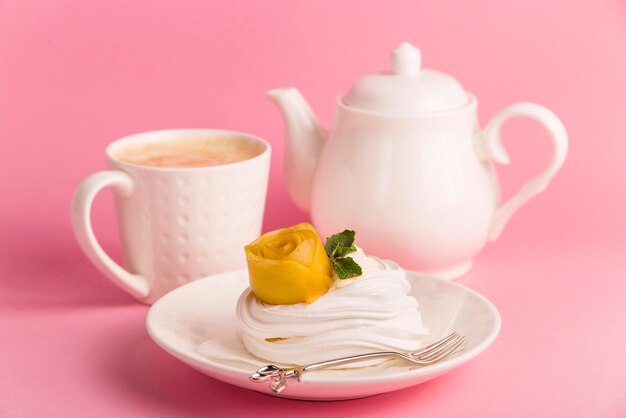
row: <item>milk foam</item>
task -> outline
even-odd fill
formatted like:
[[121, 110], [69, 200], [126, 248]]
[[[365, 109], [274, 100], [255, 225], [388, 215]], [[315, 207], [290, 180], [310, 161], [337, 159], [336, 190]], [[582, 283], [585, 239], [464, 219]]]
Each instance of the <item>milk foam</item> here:
[[174, 140], [158, 141], [143, 143], [132, 144], [115, 153], [115, 157], [122, 161], [133, 164], [146, 166], [161, 167], [202, 167], [228, 164], [245, 160], [260, 154], [263, 150], [264, 145], [234, 136], [203, 137], [191, 136], [186, 138], [178, 138]]

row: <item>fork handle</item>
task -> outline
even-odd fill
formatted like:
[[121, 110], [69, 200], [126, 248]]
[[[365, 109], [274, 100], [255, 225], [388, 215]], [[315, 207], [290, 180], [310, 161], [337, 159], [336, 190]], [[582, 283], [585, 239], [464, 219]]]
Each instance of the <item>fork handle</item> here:
[[259, 382], [270, 381], [270, 388], [274, 393], [279, 394], [286, 388], [290, 379], [295, 379], [301, 383], [303, 373], [341, 365], [363, 361], [375, 358], [387, 357], [408, 358], [398, 352], [376, 352], [334, 359], [293, 368], [284, 369], [274, 365], [269, 365], [259, 368], [256, 372], [249, 376], [249, 379], [254, 382]]
[[387, 357], [403, 357], [400, 353], [394, 352], [373, 352], [375, 353], [370, 353], [345, 357], [314, 363], [301, 367], [300, 374], [307, 372], [336, 366], [358, 362], [376, 358]]

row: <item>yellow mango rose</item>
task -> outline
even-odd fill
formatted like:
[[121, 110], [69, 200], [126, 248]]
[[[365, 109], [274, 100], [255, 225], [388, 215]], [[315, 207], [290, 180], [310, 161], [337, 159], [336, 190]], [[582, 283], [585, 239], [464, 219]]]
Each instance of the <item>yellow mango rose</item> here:
[[250, 244], [245, 247], [251, 287], [258, 300], [268, 304], [279, 305], [285, 305], [301, 303], [311, 303], [328, 291], [332, 281], [333, 269], [330, 261], [324, 250], [324, 246], [314, 227], [308, 223], [301, 223], [292, 227], [273, 231], [266, 233]]

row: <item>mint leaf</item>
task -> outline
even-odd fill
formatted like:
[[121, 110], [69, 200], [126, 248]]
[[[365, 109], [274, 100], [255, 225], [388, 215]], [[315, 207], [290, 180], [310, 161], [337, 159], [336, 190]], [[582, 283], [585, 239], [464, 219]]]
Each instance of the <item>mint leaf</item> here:
[[334, 255], [333, 258], [337, 258], [344, 257], [348, 254], [352, 253], [357, 251], [356, 247], [354, 244], [349, 247], [344, 246], [341, 242], [335, 248], [333, 252]]
[[350, 257], [345, 257], [343, 258], [337, 258], [331, 259], [334, 270], [340, 280], [342, 280], [362, 275], [362, 270], [360, 266]]
[[344, 230], [343, 232], [333, 235], [327, 239], [324, 247], [327, 255], [331, 261], [334, 271], [340, 280], [346, 279], [362, 275], [362, 269], [354, 259], [350, 257], [345, 257], [349, 254], [358, 251], [354, 244], [356, 232], [352, 230]]
[[325, 248], [326, 253], [331, 260], [337, 257], [343, 257], [352, 252], [356, 252], [356, 248], [354, 245], [355, 235], [355, 231], [349, 230], [344, 230], [342, 233], [335, 234], [330, 237], [326, 239]]

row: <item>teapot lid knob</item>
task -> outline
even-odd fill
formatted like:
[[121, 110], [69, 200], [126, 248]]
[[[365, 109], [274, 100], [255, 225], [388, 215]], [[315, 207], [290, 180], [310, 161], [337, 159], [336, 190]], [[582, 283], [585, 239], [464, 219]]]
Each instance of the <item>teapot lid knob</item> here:
[[392, 72], [396, 75], [419, 75], [421, 64], [421, 53], [419, 49], [408, 42], [402, 42], [392, 53], [391, 61], [392, 67]]

